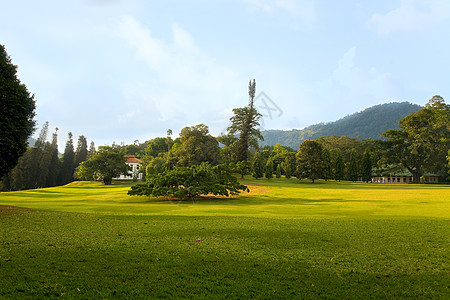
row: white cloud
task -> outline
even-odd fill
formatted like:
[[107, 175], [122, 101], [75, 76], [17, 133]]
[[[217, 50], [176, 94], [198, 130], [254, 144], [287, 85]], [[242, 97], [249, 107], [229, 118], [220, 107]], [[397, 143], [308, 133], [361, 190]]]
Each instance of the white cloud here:
[[380, 34], [385, 35], [395, 32], [412, 32], [417, 31], [426, 32], [435, 28], [446, 20], [450, 19], [450, 1], [446, 0], [401, 0], [399, 7], [385, 14], [373, 14], [367, 25], [375, 30]]
[[315, 21], [316, 17], [315, 0], [242, 0], [249, 4], [252, 9], [257, 10], [262, 10], [268, 13], [273, 13], [277, 11], [284, 11], [290, 14], [300, 18], [309, 23]]
[[[150, 114], [154, 117], [154, 122], [174, 120], [173, 123], [182, 123], [185, 127], [203, 122], [210, 126], [226, 126], [227, 118], [223, 120], [222, 124], [216, 124], [224, 110], [231, 111], [233, 107], [246, 105], [242, 101], [246, 86], [244, 80], [239, 80], [237, 75], [231, 70], [218, 64], [199, 48], [191, 35], [177, 24], [172, 24], [172, 40], [168, 41], [155, 37], [150, 30], [131, 17], [122, 17], [120, 25], [120, 35], [136, 52], [136, 59], [145, 63], [148, 68], [148, 83], [141, 78], [136, 80], [140, 82], [137, 88], [142, 91], [140, 95], [133, 94], [129, 84], [123, 92], [125, 97], [140, 102], [145, 103], [151, 99], [152, 103], [151, 107], [137, 109], [139, 102], [129, 106], [129, 110], [118, 116], [123, 123], [131, 116], [138, 119], [143, 119]], [[211, 131], [219, 131], [223, 128], [211, 128]]]
[[315, 88], [317, 95], [314, 96], [319, 104], [320, 102], [327, 107], [326, 112], [320, 107], [316, 107], [317, 113], [322, 112], [323, 120], [333, 121], [335, 118], [335, 111], [341, 111], [344, 113], [352, 113], [356, 110], [362, 109], [378, 103], [383, 103], [389, 101], [393, 96], [393, 92], [390, 83], [390, 74], [380, 72], [374, 66], [367, 69], [359, 67], [355, 62], [357, 54], [356, 47], [351, 47], [343, 56], [339, 61], [337, 67], [328, 79], [318, 83]]

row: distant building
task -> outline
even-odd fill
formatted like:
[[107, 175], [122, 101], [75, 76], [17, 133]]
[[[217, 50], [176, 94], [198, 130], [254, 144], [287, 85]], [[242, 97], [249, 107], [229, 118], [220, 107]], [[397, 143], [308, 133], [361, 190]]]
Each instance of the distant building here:
[[123, 174], [118, 177], [114, 178], [114, 180], [131, 180], [135, 179], [138, 180], [142, 180], [143, 174], [141, 171], [142, 165], [142, 161], [134, 156], [132, 155], [125, 155], [126, 160], [125, 163], [131, 167], [131, 170], [127, 173], [129, 174]]
[[[404, 169], [392, 169], [380, 173], [382, 174], [373, 175], [372, 182], [377, 183], [413, 183], [414, 179], [412, 175], [408, 170]], [[430, 173], [424, 173], [424, 175], [418, 180], [422, 183], [439, 183], [439, 175]]]

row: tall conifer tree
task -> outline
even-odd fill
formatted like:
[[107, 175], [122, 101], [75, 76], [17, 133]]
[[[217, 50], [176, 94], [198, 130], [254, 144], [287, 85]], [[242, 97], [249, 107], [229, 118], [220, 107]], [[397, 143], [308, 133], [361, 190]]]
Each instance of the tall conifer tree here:
[[73, 136], [71, 132], [69, 132], [68, 135], [68, 139], [66, 142], [65, 149], [63, 157], [63, 161], [61, 169], [60, 182], [60, 184], [66, 184], [72, 181], [75, 167], [74, 169], [74, 155], [75, 157], [73, 142]]
[[254, 105], [254, 101], [256, 88], [256, 83], [254, 79], [249, 81], [249, 103], [247, 107], [233, 109], [234, 116], [230, 118], [232, 125], [228, 129], [230, 135], [235, 135], [239, 132], [239, 137], [237, 151], [237, 161], [241, 161], [248, 160], [248, 151], [250, 147], [257, 149], [258, 147], [258, 139], [264, 140], [258, 128], [259, 124], [259, 120], [262, 115], [257, 110]]
[[87, 141], [85, 136], [84, 135], [80, 135], [78, 140], [75, 154], [74, 165], [75, 168], [82, 162], [86, 160], [87, 160], [88, 154]]

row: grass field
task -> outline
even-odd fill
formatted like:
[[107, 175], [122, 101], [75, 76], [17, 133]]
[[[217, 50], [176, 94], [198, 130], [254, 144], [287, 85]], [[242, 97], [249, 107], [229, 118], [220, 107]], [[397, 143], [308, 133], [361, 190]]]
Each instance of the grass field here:
[[[206, 198], [184, 201], [126, 196], [130, 183], [118, 183], [110, 187], [95, 183], [75, 183], [62, 187], [0, 194], [0, 250], [0, 298], [38, 298], [55, 297], [76, 298], [209, 298], [213, 299], [372, 298], [427, 298], [446, 299], [450, 293], [450, 187], [442, 185], [401, 185], [323, 182], [312, 184], [292, 179], [252, 180], [246, 179], [244, 183], [251, 186], [251, 193], [235, 198]], [[21, 207], [33, 209], [12, 209]]]

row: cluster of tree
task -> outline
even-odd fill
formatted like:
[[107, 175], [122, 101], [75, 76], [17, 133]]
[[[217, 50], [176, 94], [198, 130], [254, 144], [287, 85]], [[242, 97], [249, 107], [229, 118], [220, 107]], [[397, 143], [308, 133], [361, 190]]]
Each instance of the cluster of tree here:
[[73, 181], [75, 168], [82, 162], [92, 156], [95, 151], [95, 146], [92, 141], [88, 150], [86, 137], [82, 136], [84, 135], [79, 136], [76, 149], [74, 149], [72, 134], [69, 132], [64, 153], [60, 159], [59, 154], [57, 140], [57, 127], [52, 136], [51, 142], [47, 141], [49, 123], [46, 121], [33, 147], [28, 147], [24, 155], [20, 157], [14, 168], [2, 178], [2, 190], [16, 190], [31, 189], [63, 185]]
[[446, 179], [450, 168], [446, 162], [446, 157], [450, 144], [450, 106], [445, 103], [443, 98], [435, 95], [422, 109], [403, 118], [399, 122], [400, 130], [387, 130], [383, 135], [387, 140], [361, 140], [344, 137], [323, 137], [314, 141], [306, 140], [300, 146], [297, 155], [297, 175], [302, 178], [309, 178], [313, 180], [319, 178], [333, 178], [337, 180], [344, 179], [353, 181], [357, 180], [370, 181], [374, 170], [380, 173], [387, 169], [406, 169], [412, 174], [414, 182], [418, 183], [425, 172], [433, 173], [439, 175], [441, 179]]
[[[248, 188], [239, 184], [237, 180], [231, 173], [238, 172], [243, 176], [250, 170], [249, 158], [251, 154], [250, 149], [258, 149], [257, 139], [262, 137], [258, 129], [260, 116], [254, 105], [256, 82], [254, 80], [249, 82], [249, 103], [246, 107], [233, 109], [232, 125], [228, 129], [228, 134], [217, 138], [210, 135], [208, 127], [203, 124], [182, 128], [180, 137], [172, 141], [171, 136], [173, 131], [169, 130], [166, 138], [157, 138], [148, 142], [143, 158], [146, 174], [147, 183], [138, 185], [131, 190], [129, 194], [177, 197], [193, 197], [210, 193], [218, 195], [232, 195]], [[223, 149], [219, 147], [219, 142], [224, 144]]]

